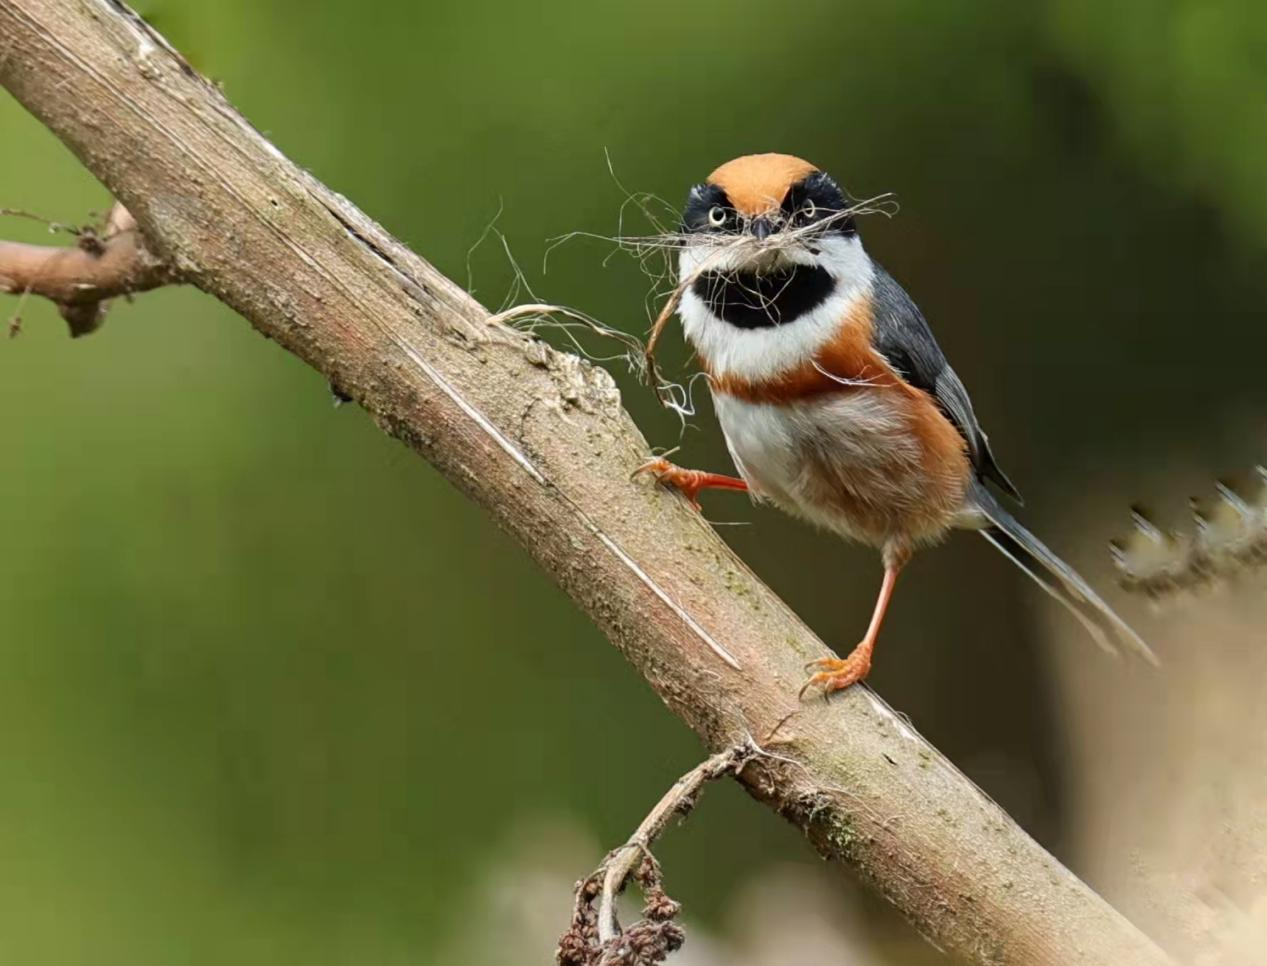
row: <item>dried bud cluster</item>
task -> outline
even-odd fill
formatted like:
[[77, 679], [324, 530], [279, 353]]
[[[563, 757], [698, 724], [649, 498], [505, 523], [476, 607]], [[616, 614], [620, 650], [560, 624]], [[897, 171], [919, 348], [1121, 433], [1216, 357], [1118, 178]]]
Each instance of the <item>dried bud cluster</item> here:
[[682, 907], [664, 892], [659, 864], [648, 852], [634, 875], [644, 896], [643, 918], [606, 943], [599, 941], [595, 903], [600, 893], [604, 868], [578, 884], [574, 914], [570, 928], [561, 938], [556, 953], [556, 962], [561, 966], [651, 966], [664, 961], [684, 943], [684, 932], [675, 920]]

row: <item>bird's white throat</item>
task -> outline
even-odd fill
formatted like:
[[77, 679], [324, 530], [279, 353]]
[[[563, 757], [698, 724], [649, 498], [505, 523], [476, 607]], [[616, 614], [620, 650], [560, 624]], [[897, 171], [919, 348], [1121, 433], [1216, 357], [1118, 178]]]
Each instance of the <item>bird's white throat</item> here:
[[[869, 297], [874, 277], [873, 265], [858, 236], [828, 236], [815, 241], [813, 252], [801, 247], [782, 251], [783, 266], [804, 265], [822, 267], [830, 276], [834, 285], [828, 297], [810, 311], [769, 327], [741, 328], [719, 317], [689, 284], [684, 290], [678, 310], [687, 338], [713, 376], [758, 381], [775, 378], [811, 358], [837, 334], [841, 322], [860, 301]], [[679, 281], [693, 279], [703, 272], [748, 272], [771, 269], [770, 265], [753, 263], [751, 250], [727, 251], [724, 247], [706, 242], [689, 243], [679, 258]]]

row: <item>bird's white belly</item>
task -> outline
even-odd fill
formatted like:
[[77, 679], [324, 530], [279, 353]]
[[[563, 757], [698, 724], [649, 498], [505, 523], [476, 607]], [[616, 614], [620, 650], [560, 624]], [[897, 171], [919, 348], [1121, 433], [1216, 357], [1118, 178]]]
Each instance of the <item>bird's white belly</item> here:
[[922, 446], [900, 395], [865, 389], [855, 393], [837, 394], [790, 403], [751, 402], [724, 393], [715, 394], [715, 408], [734, 463], [757, 497], [767, 500], [787, 511], [846, 536], [880, 546], [896, 536], [920, 541], [932, 535], [922, 512], [925, 502]]
[[754, 496], [785, 505], [794, 501], [795, 481], [799, 473], [799, 461], [796, 454], [799, 444], [800, 429], [783, 406], [750, 402], [727, 395], [717, 394], [714, 398], [714, 406], [731, 456], [738, 471], [749, 484]]

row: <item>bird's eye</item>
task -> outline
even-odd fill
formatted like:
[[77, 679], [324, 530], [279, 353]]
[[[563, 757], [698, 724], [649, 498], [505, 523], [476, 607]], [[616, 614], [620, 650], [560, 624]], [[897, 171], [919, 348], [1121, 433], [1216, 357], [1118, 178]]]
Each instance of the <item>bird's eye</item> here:
[[724, 208], [720, 206], [713, 206], [708, 213], [708, 222], [714, 227], [720, 227], [726, 223], [727, 219], [727, 214]]
[[803, 222], [808, 223], [814, 221], [818, 215], [818, 209], [812, 201], [807, 201], [800, 209], [798, 213]]

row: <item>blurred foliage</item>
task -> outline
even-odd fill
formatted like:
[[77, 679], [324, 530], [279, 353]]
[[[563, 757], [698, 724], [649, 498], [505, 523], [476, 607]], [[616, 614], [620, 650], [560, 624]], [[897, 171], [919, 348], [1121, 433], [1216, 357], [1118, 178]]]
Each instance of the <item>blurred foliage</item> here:
[[[466, 895], [525, 816], [559, 813], [614, 844], [701, 749], [524, 555], [420, 461], [381, 435], [354, 407], [332, 408], [323, 381], [199, 292], [171, 289], [116, 306], [101, 334], [70, 344], [50, 306], [4, 298], [4, 314], [21, 313], [21, 337], [0, 344], [0, 958], [43, 963], [429, 962], [461, 926]], [[1262, 459], [1249, 422], [1262, 412], [1267, 189], [1262, 188], [1266, 11], [1233, 3], [1091, 4], [864, 2], [641, 4], [419, 4], [387, 0], [372, 9], [328, 0], [151, 0], [141, 8], [279, 147], [462, 282], [470, 249], [494, 218], [539, 294], [641, 332], [647, 281], [600, 242], [568, 242], [538, 271], [547, 239], [575, 230], [614, 233], [623, 195], [612, 177], [676, 202], [718, 162], [749, 150], [783, 150], [814, 158], [859, 195], [895, 190], [905, 206], [897, 219], [863, 225], [868, 244], [921, 301], [1042, 531], [1088, 497], [1122, 508], [1175, 461], [1221, 469]], [[988, 550], [960, 537], [913, 568], [879, 654], [875, 685], [1064, 859], [1066, 754], [1036, 635], [1041, 599]], [[708, 504], [730, 541], [828, 640], [848, 648], [861, 632], [879, 574], [871, 556], [723, 496]], [[775, 859], [815, 862], [795, 836], [733, 788], [718, 788], [688, 832], [670, 840], [660, 855], [689, 913], [719, 920], [739, 879]], [[0, 98], [0, 203], [74, 223], [109, 205], [105, 193], [39, 124]], [[513, 274], [498, 245], [484, 243], [470, 260], [479, 298], [500, 303]], [[721, 468], [725, 450], [706, 410], [686, 436], [684, 462]], [[626, 384], [626, 399], [655, 444], [672, 445], [679, 430], [642, 389]], [[1104, 579], [1100, 535], [1056, 534], [1053, 542]], [[38, 227], [6, 218], [6, 237], [43, 238]], [[897, 926], [862, 899], [877, 932]]]
[[1136, 0], [1114, 4], [1111, 10], [1089, 0], [1071, 0], [1052, 6], [1050, 20], [1055, 44], [1102, 95], [1105, 109], [1115, 125], [1115, 140], [1162, 185], [1175, 180], [1209, 203], [1232, 228], [1247, 235], [1247, 243], [1260, 249], [1267, 236], [1267, 198], [1262, 175], [1267, 159], [1267, 108], [1260, 93], [1267, 53], [1267, 18], [1255, 5], [1197, 2], [1159, 4]]

